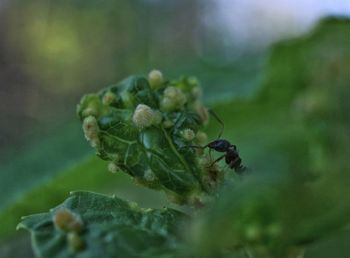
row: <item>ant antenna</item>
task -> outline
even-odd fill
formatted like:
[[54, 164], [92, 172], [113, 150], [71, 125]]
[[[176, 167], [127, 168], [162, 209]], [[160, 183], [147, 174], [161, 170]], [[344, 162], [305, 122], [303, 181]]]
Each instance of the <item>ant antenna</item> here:
[[220, 133], [219, 134], [217, 138], [218, 139], [220, 139], [223, 133], [224, 129], [224, 124], [223, 122], [212, 109], [208, 109], [208, 112], [220, 123], [221, 127]]

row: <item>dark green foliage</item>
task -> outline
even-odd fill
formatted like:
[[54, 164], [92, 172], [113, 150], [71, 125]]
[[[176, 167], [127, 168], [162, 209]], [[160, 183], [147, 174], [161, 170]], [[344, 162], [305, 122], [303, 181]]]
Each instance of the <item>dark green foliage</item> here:
[[[350, 23], [346, 20], [329, 19], [323, 22], [312, 35], [299, 40], [295, 40], [278, 45], [273, 51], [263, 87], [254, 100], [249, 102], [231, 103], [239, 106], [238, 110], [232, 110], [230, 116], [237, 119], [236, 123], [238, 128], [234, 129], [241, 134], [240, 142], [243, 146], [249, 143], [256, 146], [249, 164], [254, 167], [253, 174], [240, 185], [229, 185], [223, 190], [218, 202], [203, 212], [203, 217], [194, 224], [194, 236], [200, 253], [209, 253], [217, 257], [222, 249], [234, 249], [248, 248], [254, 257], [296, 257], [311, 245], [317, 246], [317, 242], [330, 235], [340, 233], [349, 224], [350, 208], [348, 198], [350, 177], [348, 173], [349, 165], [347, 156], [350, 152], [349, 121], [349, 109], [347, 105], [350, 94], [348, 83], [350, 79], [349, 61], [344, 60], [350, 60], [349, 37], [343, 37], [345, 30], [350, 36]], [[213, 240], [207, 232], [219, 236]], [[244, 118], [240, 118], [239, 113], [245, 114]]]

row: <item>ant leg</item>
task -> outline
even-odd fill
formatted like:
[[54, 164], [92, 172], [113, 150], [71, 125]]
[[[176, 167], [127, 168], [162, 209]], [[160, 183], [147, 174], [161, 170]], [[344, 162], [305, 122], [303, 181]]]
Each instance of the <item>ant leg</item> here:
[[208, 167], [209, 169], [211, 167], [216, 163], [222, 159], [227, 155], [225, 154], [221, 156], [212, 162]]
[[205, 146], [201, 146], [197, 145], [199, 146], [195, 145], [188, 145], [180, 147], [180, 149], [187, 148], [193, 148], [204, 149], [208, 146], [207, 145]]
[[220, 133], [219, 134], [217, 138], [218, 139], [220, 139], [223, 133], [224, 129], [224, 124], [223, 122], [212, 109], [208, 109], [208, 112], [220, 123], [221, 127]]

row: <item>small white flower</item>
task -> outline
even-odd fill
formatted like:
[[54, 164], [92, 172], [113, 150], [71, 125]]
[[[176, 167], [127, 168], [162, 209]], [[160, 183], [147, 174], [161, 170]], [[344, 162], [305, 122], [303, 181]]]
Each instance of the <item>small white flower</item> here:
[[151, 88], [153, 89], [157, 89], [161, 87], [163, 83], [163, 77], [162, 73], [158, 70], [153, 70], [149, 73], [148, 78], [148, 80]]

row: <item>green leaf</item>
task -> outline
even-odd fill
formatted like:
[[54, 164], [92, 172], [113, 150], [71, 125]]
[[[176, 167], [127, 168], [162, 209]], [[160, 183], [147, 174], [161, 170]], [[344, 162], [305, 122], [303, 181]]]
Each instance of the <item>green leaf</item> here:
[[[82, 123], [85, 136], [96, 149], [98, 157], [110, 161], [111, 170], [122, 170], [137, 180], [142, 185], [156, 189], [163, 189], [175, 202], [192, 204], [194, 197], [199, 199], [199, 195], [214, 192], [216, 187], [221, 184], [220, 180], [215, 180], [217, 184], [211, 184], [207, 178], [209, 172], [208, 165], [211, 161], [210, 157], [199, 152], [195, 149], [188, 146], [193, 145], [203, 145], [207, 142], [200, 142], [197, 136], [208, 118], [208, 113], [200, 102], [201, 92], [198, 80], [192, 77], [182, 77], [177, 80], [164, 81], [156, 88], [152, 87], [144, 76], [132, 76], [119, 83], [102, 90], [96, 94], [85, 95], [78, 106], [77, 112]], [[207, 165], [200, 163], [200, 159], [207, 159]], [[224, 173], [219, 168], [217, 174]]]
[[[166, 208], [160, 209], [141, 209], [134, 203], [130, 203], [122, 200], [116, 197], [110, 197], [90, 192], [74, 192], [64, 203], [53, 209], [49, 212], [25, 217], [18, 227], [31, 231], [33, 248], [37, 257], [99, 257], [158, 257], [158, 256], [175, 254], [180, 246], [179, 238], [177, 230], [179, 224], [185, 220], [186, 216], [181, 212], [171, 209]], [[77, 230], [72, 227], [65, 231], [61, 227], [61, 223], [68, 223], [67, 216], [73, 220], [77, 220], [80, 224], [81, 230]], [[61, 216], [63, 212], [66, 215], [65, 219]]]

